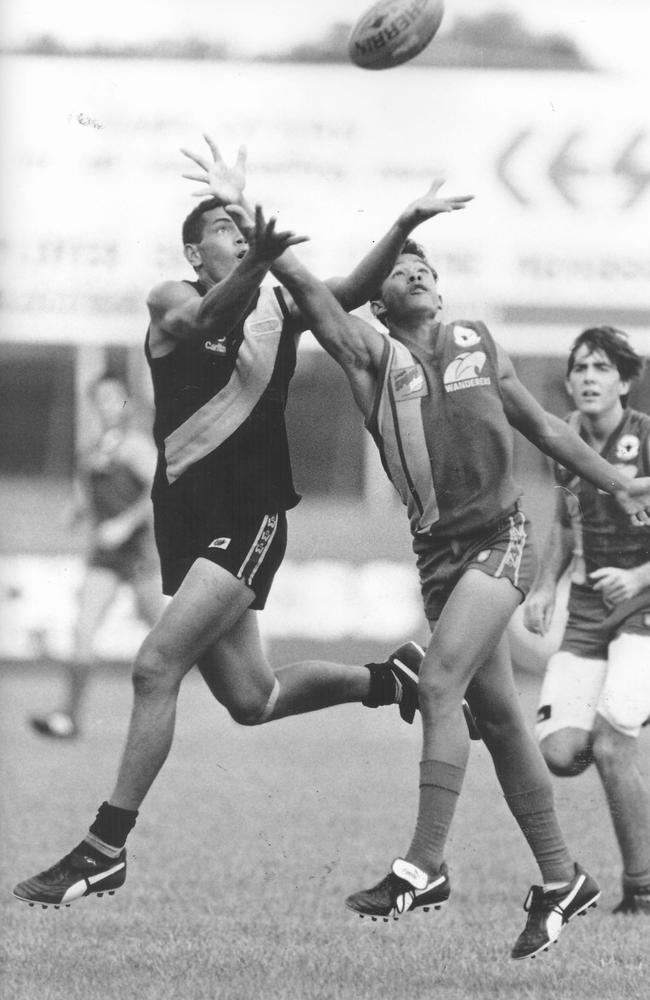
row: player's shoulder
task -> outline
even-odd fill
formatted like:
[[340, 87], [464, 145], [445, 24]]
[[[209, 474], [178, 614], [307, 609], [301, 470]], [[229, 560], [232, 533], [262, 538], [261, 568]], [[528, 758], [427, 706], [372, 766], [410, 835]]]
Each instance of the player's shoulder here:
[[151, 312], [160, 311], [193, 298], [199, 297], [199, 292], [192, 282], [185, 280], [165, 280], [153, 286], [147, 297], [147, 304]]
[[630, 428], [637, 428], [639, 433], [646, 434], [650, 433], [650, 415], [638, 410], [631, 408], [626, 408], [626, 416], [625, 427]]

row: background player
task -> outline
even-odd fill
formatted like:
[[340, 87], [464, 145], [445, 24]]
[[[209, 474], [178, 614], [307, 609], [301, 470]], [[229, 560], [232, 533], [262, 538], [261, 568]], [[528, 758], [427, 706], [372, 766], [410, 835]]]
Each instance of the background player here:
[[163, 605], [158, 561], [154, 545], [150, 494], [156, 462], [156, 451], [149, 436], [138, 427], [130, 392], [123, 379], [107, 372], [94, 380], [88, 388], [88, 398], [99, 423], [99, 434], [79, 455], [75, 483], [76, 501], [74, 515], [76, 520], [88, 519], [90, 523], [90, 545], [83, 579], [79, 592], [71, 659], [64, 664], [65, 676], [64, 696], [60, 709], [31, 718], [31, 726], [42, 735], [62, 739], [75, 737], [79, 730], [80, 715], [94, 657], [94, 640], [121, 586], [125, 584], [131, 587], [136, 613], [148, 627], [152, 627], [162, 611]]
[[[548, 662], [539, 702], [537, 733], [543, 754], [553, 774], [563, 776], [578, 775], [594, 762], [601, 778], [623, 862], [623, 898], [613, 912], [650, 914], [650, 803], [647, 787], [639, 769], [638, 738], [642, 725], [650, 715], [650, 528], [633, 529], [612, 497], [556, 465], [557, 497], [556, 516], [537, 577], [524, 607], [524, 621], [529, 631], [544, 636], [549, 630], [555, 604], [557, 583], [577, 552], [569, 598], [567, 623], [560, 650]], [[626, 407], [630, 383], [640, 375], [643, 363], [622, 332], [606, 325], [585, 330], [574, 342], [568, 358], [566, 388], [576, 408], [567, 419], [589, 445], [629, 477], [650, 475], [650, 417]]]
[[[154, 432], [160, 455], [152, 493], [156, 536], [165, 591], [173, 598], [141, 647], [133, 666], [134, 703], [126, 745], [111, 800], [103, 803], [85, 839], [57, 864], [15, 887], [15, 895], [29, 902], [60, 905], [92, 892], [111, 891], [123, 884], [126, 873], [125, 841], [136, 820], [138, 809], [171, 748], [179, 687], [186, 673], [197, 663], [213, 694], [239, 723], [250, 726], [344, 702], [362, 702], [370, 706], [398, 703], [404, 719], [412, 721], [417, 705], [417, 671], [422, 655], [411, 644], [381, 664], [365, 667], [316, 662], [295, 664], [273, 671], [261, 646], [256, 612], [263, 608], [286, 545], [286, 512], [300, 500], [293, 486], [284, 415], [288, 387], [296, 363], [296, 335], [306, 324], [281, 288], [262, 286], [263, 279], [287, 248], [305, 239], [264, 222], [260, 209], [246, 239], [223, 205], [243, 199], [243, 151], [232, 171], [227, 169], [210, 139], [211, 160], [203, 160], [210, 195], [184, 220], [183, 233], [185, 256], [196, 272], [197, 281], [167, 281], [152, 290], [148, 301], [151, 320], [145, 347], [153, 378], [156, 414]], [[406, 208], [397, 221], [347, 279], [332, 280], [337, 297], [350, 309], [363, 302], [388, 268], [405, 235], [424, 218], [462, 206], [467, 199], [438, 199], [432, 190]]]
[[423, 724], [419, 815], [410, 848], [376, 887], [350, 896], [346, 904], [361, 914], [386, 917], [420, 906], [441, 905], [449, 895], [449, 879], [443, 860], [447, 835], [465, 772], [469, 745], [459, 706], [465, 690], [509, 805], [538, 861], [545, 885], [533, 887], [526, 902], [528, 921], [512, 952], [512, 958], [532, 957], [557, 938], [565, 922], [595, 903], [600, 894], [596, 881], [572, 861], [556, 820], [548, 771], [524, 720], [515, 691], [504, 629], [527, 589], [526, 563], [530, 558], [526, 521], [519, 507], [520, 490], [512, 479], [511, 423], [540, 449], [615, 494], [636, 523], [650, 523], [650, 478], [633, 485], [613, 466], [599, 457], [564, 422], [545, 412], [518, 381], [513, 366], [482, 323], [464, 321], [443, 326], [437, 319], [441, 304], [435, 272], [416, 243], [407, 242], [372, 304], [373, 312], [389, 330], [389, 338], [358, 317], [347, 317], [327, 288], [296, 262], [283, 279], [320, 342], [344, 369], [367, 426], [379, 446], [385, 468], [408, 508], [426, 612], [433, 635], [420, 671], [419, 701]]

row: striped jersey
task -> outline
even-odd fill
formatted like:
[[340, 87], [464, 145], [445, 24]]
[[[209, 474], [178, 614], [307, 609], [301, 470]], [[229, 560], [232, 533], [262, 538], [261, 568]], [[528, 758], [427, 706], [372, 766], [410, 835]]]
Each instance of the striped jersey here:
[[[634, 527], [613, 496], [601, 490], [560, 466], [556, 464], [555, 475], [560, 492], [560, 515], [563, 525], [574, 528], [577, 555], [584, 557], [584, 572], [588, 573], [604, 567], [632, 568], [650, 560], [650, 526]], [[601, 455], [624, 475], [631, 478], [650, 475], [650, 417], [627, 407], [619, 424], [606, 442]], [[567, 422], [583, 437], [579, 410], [567, 416]]]
[[[154, 487], [154, 496], [181, 483], [206, 491], [222, 514], [236, 515], [287, 510], [300, 502], [293, 485], [285, 418], [288, 387], [296, 366], [296, 337], [288, 330], [286, 305], [280, 288], [261, 287], [243, 320], [230, 331], [213, 330], [209, 338], [179, 343], [171, 353], [157, 359], [151, 356], [147, 334], [145, 351], [152, 375], [155, 407], [154, 435], [159, 455]], [[204, 296], [208, 289], [199, 281], [191, 284]]]
[[438, 324], [429, 348], [386, 337], [374, 401], [366, 425], [379, 448], [382, 464], [408, 510], [412, 533], [427, 533], [433, 536], [461, 536], [479, 530], [508, 511], [522, 493], [513, 480], [512, 433], [503, 409], [495, 344], [486, 326], [481, 322], [461, 321], [450, 324]]

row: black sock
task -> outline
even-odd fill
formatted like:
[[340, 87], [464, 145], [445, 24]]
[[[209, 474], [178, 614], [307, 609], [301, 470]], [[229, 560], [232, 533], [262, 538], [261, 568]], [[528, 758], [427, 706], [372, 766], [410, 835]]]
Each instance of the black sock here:
[[112, 805], [104, 801], [100, 806], [96, 818], [88, 830], [92, 835], [107, 844], [117, 848], [122, 848], [125, 844], [128, 835], [135, 825], [138, 812], [124, 809]]
[[368, 695], [361, 703], [367, 707], [379, 707], [395, 703], [401, 690], [401, 685], [399, 691], [395, 676], [387, 663], [370, 663], [365, 665], [370, 672], [370, 682]]

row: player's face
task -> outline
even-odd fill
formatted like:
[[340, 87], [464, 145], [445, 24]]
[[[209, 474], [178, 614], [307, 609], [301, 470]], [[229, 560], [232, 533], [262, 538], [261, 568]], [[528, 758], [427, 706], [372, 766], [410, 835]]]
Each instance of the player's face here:
[[186, 254], [193, 265], [202, 267], [206, 276], [217, 282], [227, 277], [247, 251], [248, 243], [225, 209], [217, 207], [206, 212], [203, 217], [203, 230], [200, 243], [187, 245]]
[[98, 383], [93, 390], [92, 400], [103, 428], [110, 428], [118, 426], [125, 418], [128, 395], [126, 388], [119, 380], [108, 379]]
[[629, 391], [629, 383], [622, 380], [615, 364], [605, 353], [599, 350], [591, 351], [587, 345], [582, 345], [576, 354], [573, 367], [566, 381], [567, 390], [580, 412], [586, 415], [599, 416], [620, 407], [620, 397]]
[[441, 301], [437, 286], [437, 278], [427, 264], [416, 255], [404, 254], [398, 258], [392, 270], [382, 285], [382, 300], [389, 318], [397, 322], [404, 319], [434, 317], [440, 309]]

